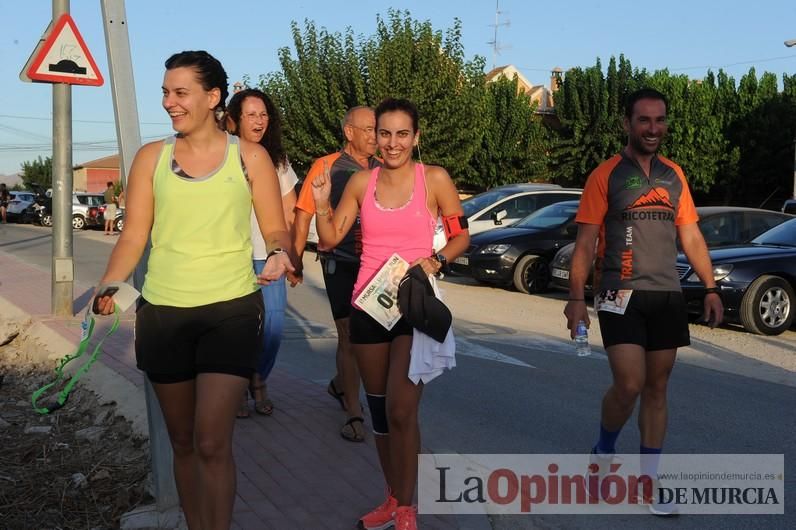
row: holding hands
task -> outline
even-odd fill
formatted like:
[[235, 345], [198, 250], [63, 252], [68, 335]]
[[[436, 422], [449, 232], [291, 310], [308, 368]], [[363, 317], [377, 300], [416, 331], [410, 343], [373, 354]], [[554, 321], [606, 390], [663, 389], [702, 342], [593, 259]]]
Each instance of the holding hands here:
[[293, 273], [295, 269], [291, 262], [287, 252], [281, 249], [276, 249], [269, 254], [264, 267], [261, 273], [257, 277], [258, 284], [262, 285], [266, 285], [281, 278], [284, 274]]

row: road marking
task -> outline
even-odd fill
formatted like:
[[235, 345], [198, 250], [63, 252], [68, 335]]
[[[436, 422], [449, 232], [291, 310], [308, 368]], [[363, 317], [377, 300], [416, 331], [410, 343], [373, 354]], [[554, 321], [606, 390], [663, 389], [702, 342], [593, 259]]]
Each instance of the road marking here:
[[[535, 369], [536, 367], [487, 347], [476, 344], [465, 338], [460, 336], [456, 338], [456, 353], [460, 355], [500, 362], [512, 365], [521, 366]], [[480, 336], [478, 340], [483, 340]]]
[[[523, 335], [514, 335], [509, 337], [493, 335], [491, 336], [478, 336], [476, 340], [504, 346], [518, 347], [527, 350], [561, 354], [572, 356], [577, 356], [574, 345], [568, 341], [566, 341], [537, 336]], [[592, 344], [592, 353], [589, 357], [604, 359], [608, 357], [600, 350], [596, 350]]]

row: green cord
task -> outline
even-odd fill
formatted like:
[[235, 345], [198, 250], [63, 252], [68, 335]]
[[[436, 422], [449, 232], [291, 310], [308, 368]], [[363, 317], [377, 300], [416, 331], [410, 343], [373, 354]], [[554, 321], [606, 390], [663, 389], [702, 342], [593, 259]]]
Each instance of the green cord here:
[[94, 331], [95, 321], [88, 308], [81, 324], [81, 340], [76, 351], [62, 358], [55, 369], [56, 379], [32, 393], [32, 403], [34, 411], [40, 414], [48, 414], [64, 406], [72, 389], [82, 375], [86, 373], [99, 356], [103, 342], [118, 329], [120, 320], [119, 315], [119, 306], [115, 304], [114, 313], [114, 321], [110, 328], [96, 346], [87, 362], [77, 370], [64, 387], [57, 395], [57, 399], [48, 406], [37, 406], [37, 400], [52, 387], [58, 384], [64, 377], [64, 367], [70, 362], [81, 357], [86, 351]]

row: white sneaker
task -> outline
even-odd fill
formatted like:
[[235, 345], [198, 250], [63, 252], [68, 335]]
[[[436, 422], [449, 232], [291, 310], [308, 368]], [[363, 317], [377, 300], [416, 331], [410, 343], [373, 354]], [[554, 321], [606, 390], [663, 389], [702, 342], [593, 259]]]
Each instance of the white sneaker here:
[[[621, 459], [617, 458], [613, 453], [608, 454], [596, 453], [594, 447], [589, 456], [589, 465], [587, 473], [585, 476], [586, 487], [589, 498], [593, 500], [602, 500], [602, 496], [599, 491], [603, 480], [611, 471], [611, 464], [616, 463], [621, 463]], [[597, 477], [596, 489], [593, 484], [589, 479], [596, 475]]]
[[651, 514], [662, 517], [669, 517], [678, 515], [679, 511], [677, 503], [671, 502], [661, 502], [658, 492], [662, 484], [657, 480], [653, 480], [652, 485], [652, 497], [650, 498], [643, 495], [640, 498], [640, 504], [646, 505]]

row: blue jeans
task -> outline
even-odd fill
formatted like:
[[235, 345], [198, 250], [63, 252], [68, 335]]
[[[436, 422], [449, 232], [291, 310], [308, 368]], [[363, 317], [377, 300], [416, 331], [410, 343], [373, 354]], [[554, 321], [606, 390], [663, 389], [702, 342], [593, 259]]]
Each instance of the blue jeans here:
[[[261, 287], [265, 310], [265, 316], [262, 348], [258, 357], [256, 369], [262, 382], [265, 382], [274, 366], [281, 341], [284, 325], [285, 311], [287, 303], [285, 276], [276, 281]], [[260, 274], [265, 266], [265, 260], [253, 260], [254, 274]]]

